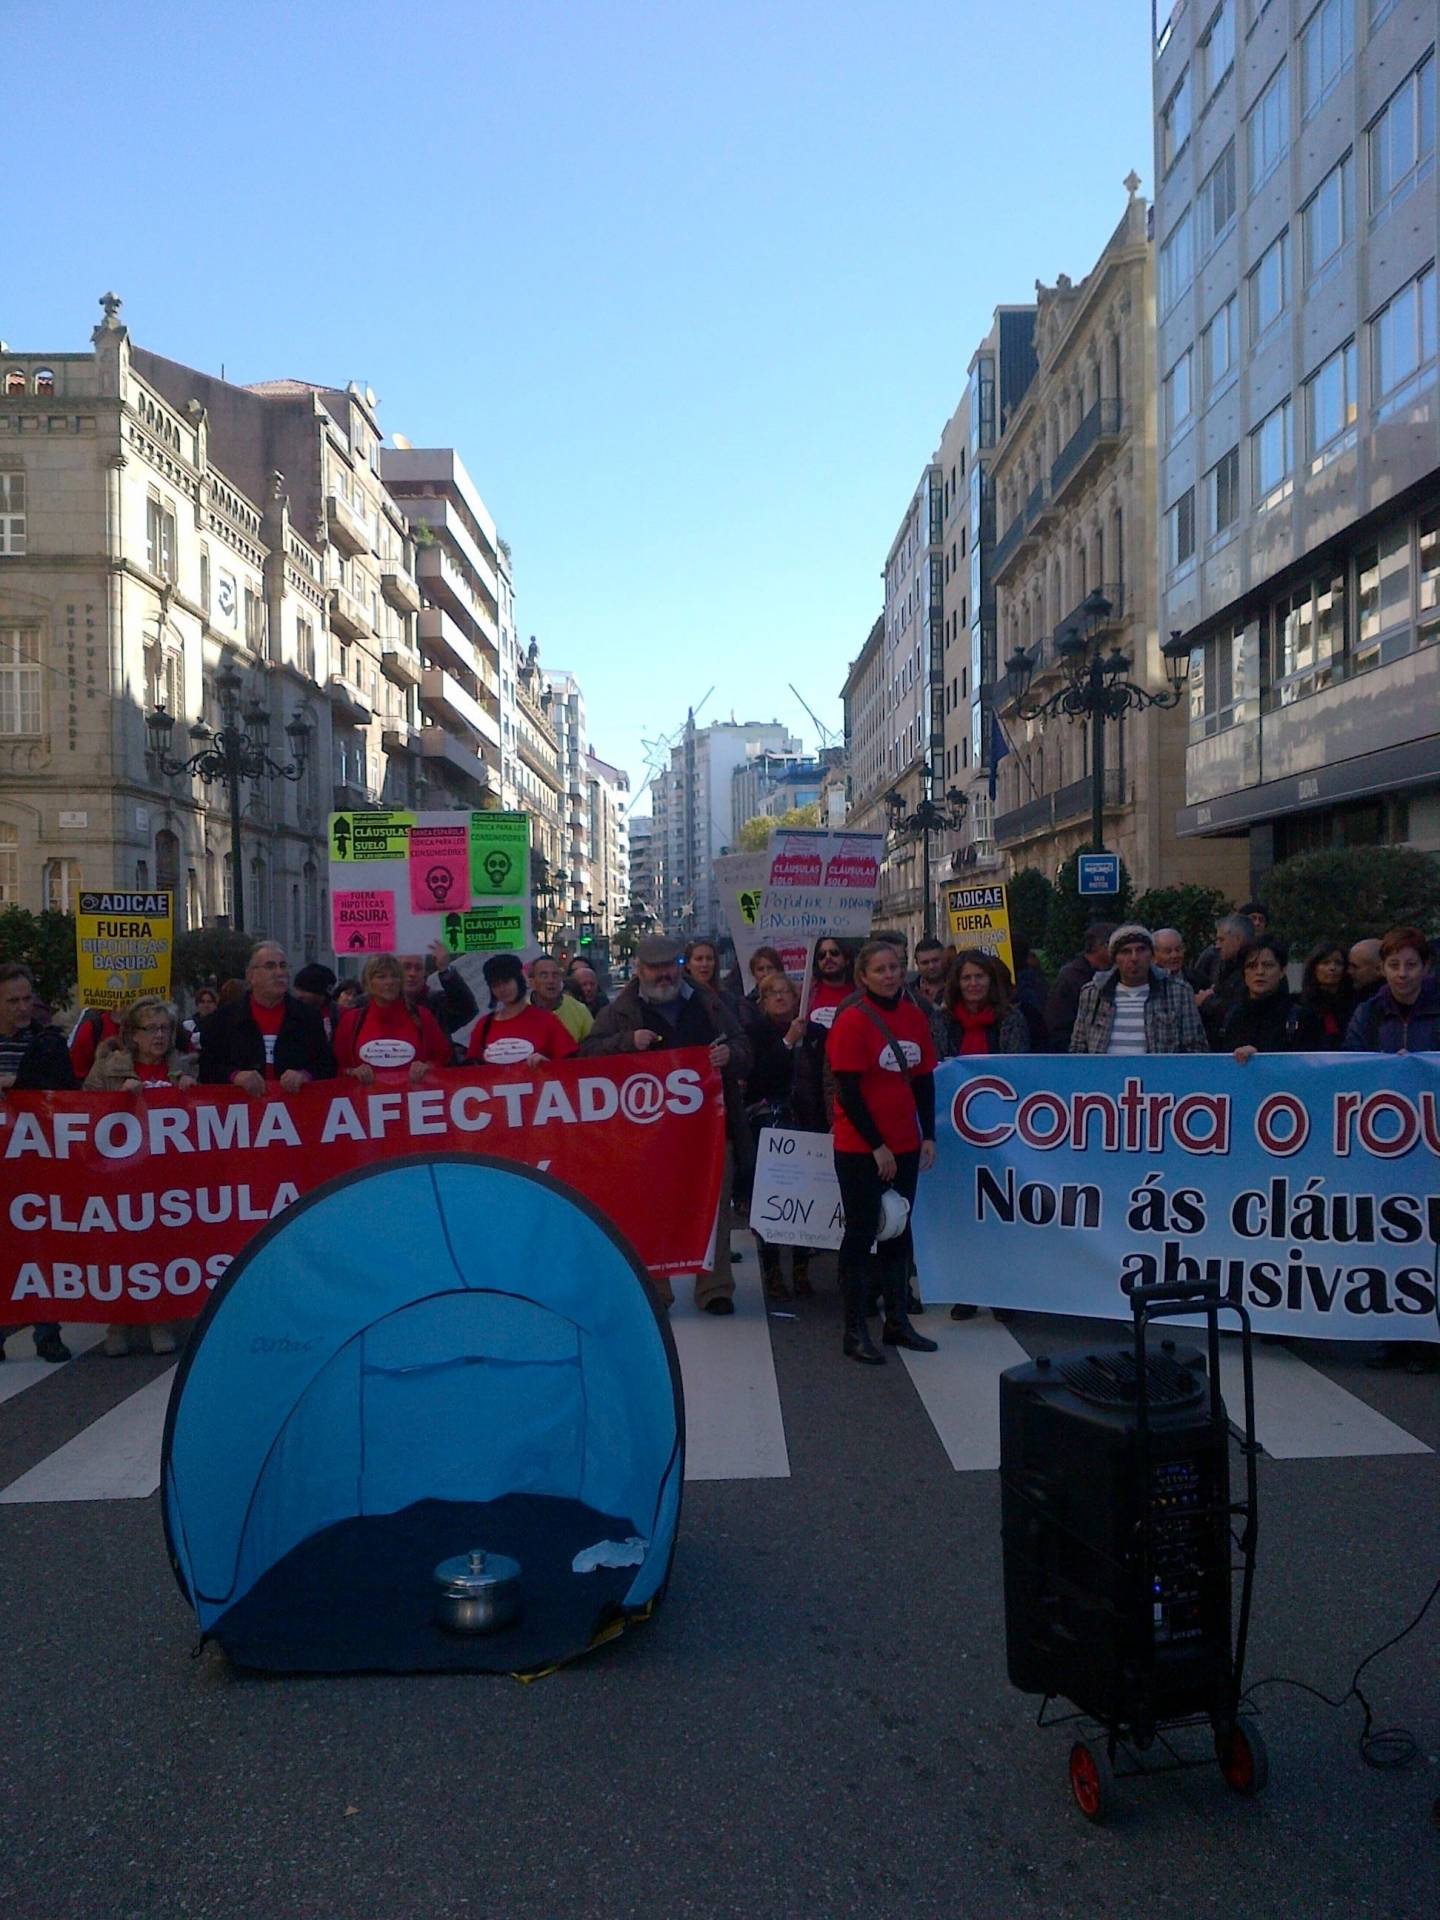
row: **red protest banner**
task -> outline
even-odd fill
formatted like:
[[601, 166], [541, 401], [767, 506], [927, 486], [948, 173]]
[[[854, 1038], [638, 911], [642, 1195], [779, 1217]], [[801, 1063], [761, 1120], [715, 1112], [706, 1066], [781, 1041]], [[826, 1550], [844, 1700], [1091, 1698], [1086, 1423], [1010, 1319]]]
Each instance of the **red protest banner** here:
[[720, 1192], [724, 1123], [720, 1080], [703, 1049], [572, 1061], [551, 1067], [442, 1072], [419, 1087], [382, 1072], [366, 1087], [345, 1078], [255, 1100], [230, 1087], [138, 1094], [12, 1093], [0, 1102], [0, 1320], [143, 1321], [195, 1316], [234, 1255], [263, 1224], [304, 1194], [340, 1174], [391, 1156], [461, 1150], [515, 1159], [552, 1173], [601, 1208], [654, 1274], [689, 1273], [705, 1265]]

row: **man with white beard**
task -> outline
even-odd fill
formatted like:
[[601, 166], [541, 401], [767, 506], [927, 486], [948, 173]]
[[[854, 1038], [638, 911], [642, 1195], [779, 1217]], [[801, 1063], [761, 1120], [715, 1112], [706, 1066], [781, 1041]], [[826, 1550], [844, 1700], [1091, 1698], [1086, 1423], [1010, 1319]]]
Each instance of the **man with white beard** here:
[[[752, 1062], [751, 1047], [737, 1016], [718, 994], [681, 977], [681, 942], [657, 933], [640, 942], [635, 977], [599, 1014], [578, 1052], [588, 1056], [706, 1046], [711, 1062], [721, 1073], [725, 1092], [727, 1147], [717, 1230], [714, 1271], [695, 1275], [695, 1303], [713, 1315], [733, 1314], [734, 1285], [729, 1244], [730, 1200], [733, 1178], [733, 1149], [748, 1140], [741, 1088]], [[666, 1278], [652, 1280], [666, 1306], [674, 1301]]]

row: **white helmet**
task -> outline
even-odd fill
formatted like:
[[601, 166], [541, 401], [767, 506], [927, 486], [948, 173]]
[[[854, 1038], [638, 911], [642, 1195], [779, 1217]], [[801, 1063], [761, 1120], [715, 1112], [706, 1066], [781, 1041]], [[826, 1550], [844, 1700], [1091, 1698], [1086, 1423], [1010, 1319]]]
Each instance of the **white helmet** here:
[[887, 1187], [882, 1191], [880, 1219], [876, 1234], [876, 1243], [897, 1238], [905, 1231], [911, 1207], [905, 1197], [892, 1187]]

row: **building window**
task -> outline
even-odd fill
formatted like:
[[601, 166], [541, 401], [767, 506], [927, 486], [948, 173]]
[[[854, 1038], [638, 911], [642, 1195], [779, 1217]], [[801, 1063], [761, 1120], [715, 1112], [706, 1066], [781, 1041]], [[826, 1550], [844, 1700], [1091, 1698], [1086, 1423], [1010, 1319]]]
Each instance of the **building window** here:
[[1353, 154], [1347, 153], [1325, 178], [1303, 210], [1304, 271], [1307, 284], [1313, 283], [1338, 255], [1350, 239], [1353, 228]]
[[51, 368], [41, 368], [36, 370], [33, 381], [33, 392], [38, 397], [53, 397], [55, 392], [55, 375]]
[[1200, 194], [1201, 244], [1202, 253], [1208, 254], [1229, 229], [1235, 218], [1237, 209], [1237, 195], [1235, 150], [1233, 138], [1228, 144], [1202, 185]]
[[1418, 645], [1428, 645], [1440, 638], [1440, 508], [1434, 508], [1420, 518], [1418, 532], [1417, 606], [1419, 627]]
[[1323, 0], [1301, 34], [1302, 118], [1307, 118], [1330, 93], [1351, 62], [1353, 50], [1352, 0]]
[[300, 617], [297, 621], [297, 661], [301, 671], [308, 678], [314, 681], [316, 674], [315, 637], [313, 623]]
[[73, 859], [57, 858], [46, 861], [43, 876], [45, 908], [55, 912], [70, 912], [76, 903], [81, 887], [81, 875], [79, 862]]
[[1161, 314], [1168, 312], [1191, 283], [1194, 269], [1192, 210], [1187, 207], [1160, 248], [1159, 261], [1159, 297]]
[[1370, 174], [1370, 212], [1376, 217], [1406, 195], [1432, 167], [1435, 141], [1434, 59], [1429, 55], [1390, 98], [1368, 131]]
[[40, 660], [39, 629], [0, 629], [0, 736], [17, 737], [39, 736], [43, 730], [43, 670]]
[[265, 606], [262, 595], [247, 583], [244, 590], [245, 635], [247, 646], [258, 655], [265, 652], [266, 629]]
[[200, 601], [202, 612], [208, 616], [210, 605], [210, 557], [208, 547], [202, 544], [200, 551]]
[[1379, 418], [1397, 409], [1434, 378], [1436, 353], [1436, 291], [1435, 270], [1433, 264], [1405, 287], [1370, 322], [1372, 396]]
[[1161, 111], [1162, 149], [1162, 167], [1167, 172], [1188, 140], [1192, 129], [1192, 100], [1189, 69], [1187, 68]]
[[1239, 446], [1231, 449], [1210, 469], [1205, 478], [1207, 511], [1207, 533], [1211, 539], [1226, 534], [1239, 519]]
[[1343, 445], [1351, 442], [1358, 412], [1356, 344], [1353, 338], [1324, 362], [1306, 384], [1307, 441], [1313, 472], [1318, 472]]
[[27, 382], [25, 372], [17, 369], [12, 369], [6, 373], [4, 381], [4, 393], [6, 397], [24, 396], [27, 389]]
[[1385, 530], [1378, 539], [1356, 555], [1357, 616], [1355, 649], [1352, 658], [1352, 671], [1359, 673], [1402, 656], [1410, 650], [1411, 601], [1410, 596], [1410, 523], [1402, 522]]
[[1283, 313], [1289, 299], [1288, 228], [1266, 249], [1249, 276], [1251, 342], [1258, 341]]
[[145, 693], [148, 711], [162, 708], [174, 718], [183, 720], [185, 713], [185, 699], [183, 654], [179, 648], [163, 646], [159, 641], [150, 641], [144, 649]]
[[0, 555], [23, 555], [26, 551], [27, 515], [26, 474], [22, 471], [0, 472]]
[[158, 497], [151, 495], [147, 501], [146, 542], [147, 567], [151, 573], [169, 581], [176, 580], [176, 515]]
[[1195, 498], [1193, 487], [1187, 489], [1167, 512], [1166, 518], [1168, 571], [1173, 575], [1192, 561], [1195, 553]]
[[1238, 357], [1238, 298], [1232, 295], [1217, 311], [1202, 333], [1201, 342], [1203, 372], [1206, 390], [1212, 394], [1235, 369]]
[[1289, 125], [1288, 67], [1282, 63], [1261, 93], [1251, 113], [1249, 123], [1249, 183], [1252, 194], [1278, 165], [1288, 147]]
[[1263, 511], [1289, 494], [1292, 484], [1293, 454], [1292, 405], [1288, 396], [1261, 423], [1251, 434], [1252, 472], [1252, 489], [1256, 512]]
[[1202, 94], [1207, 101], [1222, 83], [1233, 67], [1235, 54], [1235, 0], [1224, 0], [1212, 17], [1199, 43], [1202, 75]]
[[1187, 348], [1172, 368], [1165, 381], [1165, 414], [1167, 434], [1173, 438], [1179, 429], [1189, 422], [1192, 411], [1192, 351]]
[[1271, 620], [1271, 660], [1269, 705], [1282, 707], [1332, 684], [1344, 651], [1344, 577], [1327, 577], [1304, 584], [1273, 605]]
[[13, 906], [19, 904], [19, 840], [18, 831], [8, 824], [0, 823], [0, 907]]

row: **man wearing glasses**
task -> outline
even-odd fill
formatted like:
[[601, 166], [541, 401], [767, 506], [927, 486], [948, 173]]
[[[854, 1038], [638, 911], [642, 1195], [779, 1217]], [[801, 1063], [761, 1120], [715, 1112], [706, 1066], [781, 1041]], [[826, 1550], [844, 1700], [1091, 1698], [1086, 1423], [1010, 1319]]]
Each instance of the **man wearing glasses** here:
[[335, 1078], [336, 1065], [320, 1014], [290, 992], [289, 964], [284, 950], [278, 943], [262, 941], [252, 949], [246, 972], [246, 994], [214, 1013], [202, 1036], [199, 1076], [203, 1084], [233, 1084], [255, 1098], [263, 1098], [270, 1086], [291, 1094], [310, 1081]]

